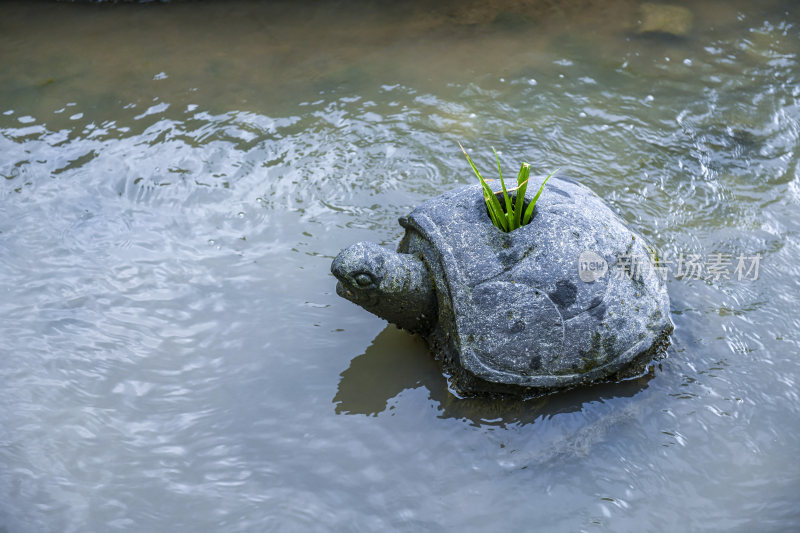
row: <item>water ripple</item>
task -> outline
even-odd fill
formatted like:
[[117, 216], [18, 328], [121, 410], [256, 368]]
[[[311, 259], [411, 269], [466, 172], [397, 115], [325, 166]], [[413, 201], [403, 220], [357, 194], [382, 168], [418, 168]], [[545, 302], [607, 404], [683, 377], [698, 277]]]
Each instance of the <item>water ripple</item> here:
[[[0, 73], [0, 404], [0, 531], [202, 530], [467, 530], [544, 528], [630, 530], [657, 521], [665, 530], [791, 528], [797, 524], [800, 314], [796, 298], [800, 285], [798, 27], [793, 10], [737, 2], [691, 6], [695, 29], [684, 40], [637, 35], [630, 2], [495, 2], [472, 5], [410, 3], [406, 15], [389, 6], [322, 4], [300, 8], [267, 3], [173, 3], [160, 9], [9, 3], [0, 45], [17, 59]], [[759, 279], [669, 279], [675, 333], [669, 354], [639, 379], [518, 402], [455, 397], [424, 344], [335, 296], [329, 258], [353, 241], [372, 240], [393, 248], [402, 232], [396, 218], [441, 191], [473, 180], [457, 144], [465, 144], [481, 168], [491, 171], [493, 145], [509, 174], [527, 159], [538, 176], [554, 169], [591, 187], [666, 255], [719, 253], [761, 255]]]

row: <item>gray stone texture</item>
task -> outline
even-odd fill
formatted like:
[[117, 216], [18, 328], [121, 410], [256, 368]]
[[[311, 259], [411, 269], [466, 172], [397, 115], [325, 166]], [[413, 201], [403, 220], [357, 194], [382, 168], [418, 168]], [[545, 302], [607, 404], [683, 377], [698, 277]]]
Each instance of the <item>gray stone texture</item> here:
[[[632, 230], [591, 190], [575, 182], [554, 177], [549, 181], [538, 202], [531, 223], [507, 234], [491, 224], [479, 184], [460, 188], [426, 202], [400, 221], [407, 231], [396, 254], [370, 243], [360, 243], [343, 251], [334, 261], [331, 269], [339, 280], [338, 293], [404, 328], [422, 334], [450, 376], [452, 385], [463, 393], [489, 392], [534, 394], [640, 371], [647, 362], [666, 347], [673, 326], [669, 317], [669, 299], [664, 283], [654, 269], [646, 241]], [[606, 274], [594, 282], [580, 280], [578, 257], [587, 250], [600, 255], [610, 267]], [[365, 273], [372, 277], [372, 287], [361, 291], [353, 277]], [[635, 266], [619, 271], [624, 264]]]

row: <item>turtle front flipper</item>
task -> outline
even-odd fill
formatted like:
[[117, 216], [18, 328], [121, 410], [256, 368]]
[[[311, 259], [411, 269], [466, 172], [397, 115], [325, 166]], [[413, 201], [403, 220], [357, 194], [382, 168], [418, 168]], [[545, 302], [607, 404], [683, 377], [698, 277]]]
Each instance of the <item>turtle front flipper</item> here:
[[341, 252], [332, 262], [331, 271], [337, 279], [337, 294], [359, 305], [368, 311], [408, 331], [423, 334], [428, 332], [437, 320], [437, 303], [431, 276], [423, 261], [414, 255], [393, 252], [373, 243], [362, 242], [353, 245]]
[[459, 321], [459, 334], [461, 345], [462, 363], [480, 378], [489, 381], [529, 385], [530, 377], [551, 373], [553, 368], [558, 366], [564, 344], [564, 326], [563, 317], [554, 303], [543, 291], [523, 284], [501, 281], [489, 281], [472, 288], [469, 294], [470, 301]]

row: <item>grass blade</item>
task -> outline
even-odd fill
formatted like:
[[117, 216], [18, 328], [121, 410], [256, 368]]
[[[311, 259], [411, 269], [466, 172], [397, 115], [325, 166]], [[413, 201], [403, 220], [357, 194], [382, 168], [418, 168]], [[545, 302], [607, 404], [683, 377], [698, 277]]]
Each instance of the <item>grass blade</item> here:
[[508, 233], [507, 221], [497, 198], [491, 191], [486, 191], [484, 188], [484, 198], [492, 221], [495, 226]]
[[513, 224], [513, 215], [511, 199], [506, 188], [502, 175], [501, 167], [498, 154], [497, 154], [496, 150], [492, 147], [496, 160], [503, 193], [504, 203], [505, 201], [506, 210], [504, 214], [508, 222], [508, 232], [516, 228]]
[[484, 196], [489, 212], [494, 224], [499, 228], [507, 232], [509, 231], [508, 221], [495, 194], [482, 176], [461, 144], [459, 144], [468, 162], [482, 185], [484, 192]]
[[516, 228], [520, 227], [522, 223], [525, 195], [530, 171], [530, 167], [528, 163], [522, 163], [517, 179], [517, 187], [516, 200], [513, 212], [514, 226]]
[[547, 181], [560, 169], [556, 169], [556, 170], [546, 177], [535, 196], [533, 198], [524, 214], [522, 222], [523, 226], [524, 225], [529, 223], [532, 217], [535, 205], [539, 198]]

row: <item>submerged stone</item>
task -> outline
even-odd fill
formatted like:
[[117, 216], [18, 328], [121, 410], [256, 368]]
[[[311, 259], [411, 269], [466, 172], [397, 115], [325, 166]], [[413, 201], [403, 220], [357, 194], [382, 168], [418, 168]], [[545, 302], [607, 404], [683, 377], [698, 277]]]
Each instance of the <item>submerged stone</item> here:
[[682, 6], [652, 3], [644, 3], [640, 5], [640, 23], [636, 29], [636, 33], [641, 34], [656, 33], [673, 35], [677, 37], [685, 37], [690, 32], [693, 21], [693, 16], [690, 10]]
[[641, 371], [651, 358], [666, 347], [672, 328], [666, 287], [654, 268], [646, 241], [631, 229], [591, 190], [568, 179], [551, 178], [539, 200], [531, 223], [506, 234], [490, 223], [480, 185], [462, 187], [428, 201], [399, 221], [406, 231], [396, 253], [371, 244], [359, 243], [343, 251], [331, 264], [340, 295], [410, 331], [421, 334], [449, 373], [453, 386], [464, 393], [497, 392], [530, 395]]

